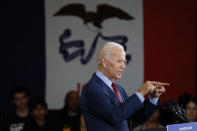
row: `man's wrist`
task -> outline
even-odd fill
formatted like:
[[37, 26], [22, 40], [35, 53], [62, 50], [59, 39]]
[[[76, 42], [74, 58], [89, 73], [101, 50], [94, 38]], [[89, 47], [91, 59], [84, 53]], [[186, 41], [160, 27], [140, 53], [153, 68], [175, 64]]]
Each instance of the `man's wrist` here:
[[137, 92], [135, 93], [142, 103], [144, 102], [144, 97], [141, 93]]
[[155, 97], [155, 98], [150, 95], [149, 94], [148, 98], [151, 103], [157, 106], [158, 104], [159, 97]]
[[139, 93], [144, 97], [145, 96], [145, 92], [142, 90], [138, 90], [137, 92]]

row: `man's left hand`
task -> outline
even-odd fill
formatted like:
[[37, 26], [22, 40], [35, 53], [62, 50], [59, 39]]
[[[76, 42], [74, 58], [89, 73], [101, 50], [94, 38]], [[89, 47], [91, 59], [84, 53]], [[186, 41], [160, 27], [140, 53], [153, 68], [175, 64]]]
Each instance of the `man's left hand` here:
[[156, 98], [163, 94], [165, 92], [165, 88], [163, 87], [156, 87], [152, 93], [151, 94], [150, 93], [151, 97]]
[[151, 97], [155, 98], [159, 97], [166, 91], [164, 86], [169, 86], [169, 84], [167, 83], [153, 82], [152, 83], [155, 87], [153, 91], [150, 95], [151, 95]]

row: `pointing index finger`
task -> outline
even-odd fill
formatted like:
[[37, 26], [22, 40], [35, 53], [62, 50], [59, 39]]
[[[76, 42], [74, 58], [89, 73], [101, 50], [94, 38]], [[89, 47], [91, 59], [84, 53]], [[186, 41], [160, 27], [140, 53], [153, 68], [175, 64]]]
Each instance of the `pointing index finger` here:
[[149, 81], [155, 86], [169, 86], [170, 84], [169, 83], [165, 83], [153, 81]]

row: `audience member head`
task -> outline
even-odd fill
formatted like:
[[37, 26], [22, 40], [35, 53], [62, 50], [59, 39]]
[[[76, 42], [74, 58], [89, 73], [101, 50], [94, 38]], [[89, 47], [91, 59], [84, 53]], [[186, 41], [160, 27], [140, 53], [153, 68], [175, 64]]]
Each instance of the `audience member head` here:
[[186, 109], [186, 105], [188, 102], [192, 97], [192, 95], [188, 93], [183, 93], [182, 95], [181, 93], [181, 97], [180, 95], [178, 99], [178, 104], [182, 109]]
[[79, 95], [77, 91], [71, 91], [67, 93], [65, 98], [65, 102], [64, 100], [65, 104], [66, 108], [67, 108], [68, 112], [77, 112], [79, 109]]
[[125, 67], [125, 63], [126, 61], [124, 48], [120, 44], [113, 42], [107, 42], [103, 44], [98, 53], [97, 59], [98, 61], [98, 70], [108, 77], [109, 79], [113, 81], [114, 80], [120, 79], [122, 75], [123, 71], [123, 70]]
[[190, 123], [191, 122], [196, 122], [197, 120], [197, 102], [196, 98], [191, 98], [186, 104], [186, 109], [185, 109], [187, 117], [188, 117]]
[[17, 86], [16, 89], [15, 87], [11, 93], [12, 102], [16, 105], [16, 109], [19, 110], [26, 110], [28, 107], [29, 96], [29, 92], [28, 89], [22, 86]]
[[41, 121], [43, 120], [44, 121], [46, 117], [48, 111], [47, 110], [47, 104], [46, 103], [42, 98], [38, 97], [33, 99], [32, 98], [30, 105], [31, 112], [33, 116], [36, 120]]

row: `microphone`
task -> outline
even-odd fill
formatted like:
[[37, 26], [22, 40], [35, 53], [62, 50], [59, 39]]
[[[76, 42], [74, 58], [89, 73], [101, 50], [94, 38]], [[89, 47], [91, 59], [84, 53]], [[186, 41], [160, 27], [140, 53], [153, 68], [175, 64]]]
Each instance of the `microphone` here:
[[175, 119], [176, 119], [176, 122], [179, 123], [185, 123], [189, 122], [189, 120], [185, 113], [185, 111], [181, 108], [179, 107], [177, 103], [175, 103], [172, 99], [170, 100], [169, 101], [164, 103], [165, 106], [167, 110], [173, 114]]

